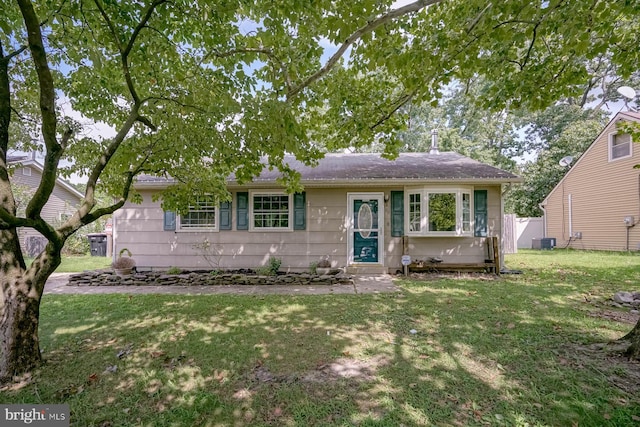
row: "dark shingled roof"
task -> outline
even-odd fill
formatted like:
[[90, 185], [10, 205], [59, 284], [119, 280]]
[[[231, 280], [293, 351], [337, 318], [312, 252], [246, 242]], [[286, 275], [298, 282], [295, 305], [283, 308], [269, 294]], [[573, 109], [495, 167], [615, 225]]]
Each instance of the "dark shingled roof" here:
[[[321, 159], [316, 167], [306, 166], [292, 156], [285, 156], [285, 162], [300, 173], [302, 183], [344, 183], [348, 182], [361, 183], [390, 180], [399, 181], [466, 181], [517, 182], [522, 181], [518, 176], [500, 169], [471, 159], [454, 152], [442, 152], [434, 154], [426, 153], [402, 153], [394, 160], [387, 160], [378, 154], [364, 153], [328, 153]], [[273, 182], [282, 174], [277, 170], [269, 170], [265, 168], [260, 175], [253, 180], [254, 183], [266, 183]], [[138, 183], [150, 183], [171, 182], [167, 179], [145, 175], [138, 178]], [[231, 176], [228, 181], [235, 182], [235, 178]]]
[[21, 155], [7, 155], [7, 163], [19, 162], [22, 161], [29, 160], [30, 158], [29, 156]]
[[[501, 180], [507, 181], [518, 180], [517, 176], [497, 168], [471, 159], [453, 152], [442, 152], [437, 154], [423, 153], [402, 153], [394, 160], [388, 160], [377, 154], [364, 153], [352, 154], [344, 154], [330, 153], [320, 160], [316, 167], [306, 166], [292, 157], [287, 157], [286, 162], [294, 169], [300, 172], [303, 181], [357, 181], [380, 180]], [[273, 181], [281, 174], [276, 170], [265, 170], [254, 181]]]

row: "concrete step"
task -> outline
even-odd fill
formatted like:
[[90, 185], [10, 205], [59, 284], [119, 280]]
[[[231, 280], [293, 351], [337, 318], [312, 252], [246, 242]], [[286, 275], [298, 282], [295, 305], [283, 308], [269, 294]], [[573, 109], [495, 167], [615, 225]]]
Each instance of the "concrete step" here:
[[388, 268], [382, 265], [378, 264], [356, 264], [346, 267], [346, 274], [357, 275], [371, 275], [388, 274]]

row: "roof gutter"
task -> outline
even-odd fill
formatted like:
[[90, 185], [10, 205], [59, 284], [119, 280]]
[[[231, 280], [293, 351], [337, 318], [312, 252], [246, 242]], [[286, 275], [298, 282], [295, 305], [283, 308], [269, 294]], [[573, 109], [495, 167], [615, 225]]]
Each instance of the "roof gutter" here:
[[[492, 178], [477, 178], [455, 179], [448, 178], [436, 179], [392, 179], [348, 180], [310, 180], [306, 181], [302, 180], [301, 184], [306, 188], [352, 187], [363, 186], [385, 186], [390, 187], [394, 186], [417, 185], [433, 184], [442, 185], [450, 184], [461, 185], [472, 185], [476, 184], [481, 185], [493, 184], [497, 185], [519, 183], [523, 181], [520, 177], [500, 179]], [[228, 181], [227, 186], [231, 188], [245, 188], [249, 187], [258, 188], [266, 188], [281, 187], [280, 183], [270, 180], [268, 181], [254, 181], [244, 184], [240, 184], [236, 181]], [[169, 186], [177, 183], [177, 181], [147, 181], [134, 183], [134, 188], [139, 189], [163, 189]]]

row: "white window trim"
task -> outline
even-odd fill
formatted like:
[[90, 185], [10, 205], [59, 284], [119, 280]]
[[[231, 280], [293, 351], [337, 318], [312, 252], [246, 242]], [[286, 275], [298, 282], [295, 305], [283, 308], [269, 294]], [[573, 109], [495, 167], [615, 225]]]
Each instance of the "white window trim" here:
[[[629, 154], [625, 156], [613, 158], [612, 154], [613, 148], [613, 140], [616, 135], [618, 135], [618, 132], [613, 132], [608, 135], [608, 162], [612, 162], [628, 158], [633, 156], [633, 139], [630, 134], [629, 141]], [[626, 133], [621, 133], [622, 136]]]
[[215, 226], [189, 227], [182, 228], [182, 215], [176, 215], [176, 227], [175, 232], [182, 233], [196, 232], [200, 233], [205, 232], [219, 232], [220, 214], [220, 204], [216, 201], [214, 206], [215, 210]]
[[30, 167], [23, 167], [22, 170], [22, 175], [25, 176], [32, 176], [32, 171]]
[[[422, 187], [405, 188], [405, 194], [406, 194], [404, 207], [405, 211], [405, 223], [404, 225], [407, 235], [412, 236], [439, 237], [474, 237], [474, 212], [473, 187], [460, 186], [444, 187], [436, 187], [424, 186]], [[429, 231], [428, 204], [428, 200], [429, 194], [444, 194], [446, 193], [452, 193], [456, 195], [456, 229], [453, 231]], [[410, 194], [420, 194], [420, 216], [421, 231], [409, 231], [410, 215], [409, 206]], [[470, 218], [468, 231], [463, 231], [463, 194], [469, 194], [469, 200]]]
[[[281, 190], [256, 190], [252, 191], [249, 191], [249, 232], [282, 232], [293, 231], [293, 195]], [[261, 195], [272, 195], [277, 196], [284, 195], [288, 195], [288, 227], [254, 227], [254, 196], [259, 196]]]

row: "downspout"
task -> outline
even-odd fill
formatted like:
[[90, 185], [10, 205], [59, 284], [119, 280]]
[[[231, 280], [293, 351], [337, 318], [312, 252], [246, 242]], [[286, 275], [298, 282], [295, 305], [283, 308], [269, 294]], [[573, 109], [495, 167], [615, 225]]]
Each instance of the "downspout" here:
[[537, 206], [542, 210], [543, 214], [543, 238], [547, 237], [547, 214], [545, 206], [547, 206], [541, 203]]
[[568, 194], [568, 216], [569, 234], [569, 238], [570, 242], [573, 236], [572, 223], [572, 194]]
[[111, 237], [112, 243], [111, 248], [112, 246], [112, 254], [111, 252], [112, 261], [113, 263], [116, 259], [116, 255], [117, 251], [116, 245], [117, 239], [117, 226], [116, 215], [112, 214], [111, 218], [112, 220], [112, 233]]
[[[511, 187], [512, 185], [511, 183], [507, 183], [507, 185], [501, 184], [500, 210], [501, 225], [500, 252], [500, 264], [497, 268], [499, 273], [505, 266], [504, 261], [505, 254], [504, 247], [504, 238], [503, 240], [504, 232], [504, 196]], [[516, 249], [517, 247], [517, 241], [516, 243]]]
[[[630, 251], [629, 245], [630, 243], [630, 229], [634, 227], [639, 223], [640, 223], [640, 173], [638, 176], [638, 202], [639, 206], [638, 219], [633, 221], [631, 224], [626, 224], [626, 252]], [[640, 251], [640, 244], [639, 244], [637, 249], [639, 249]]]

